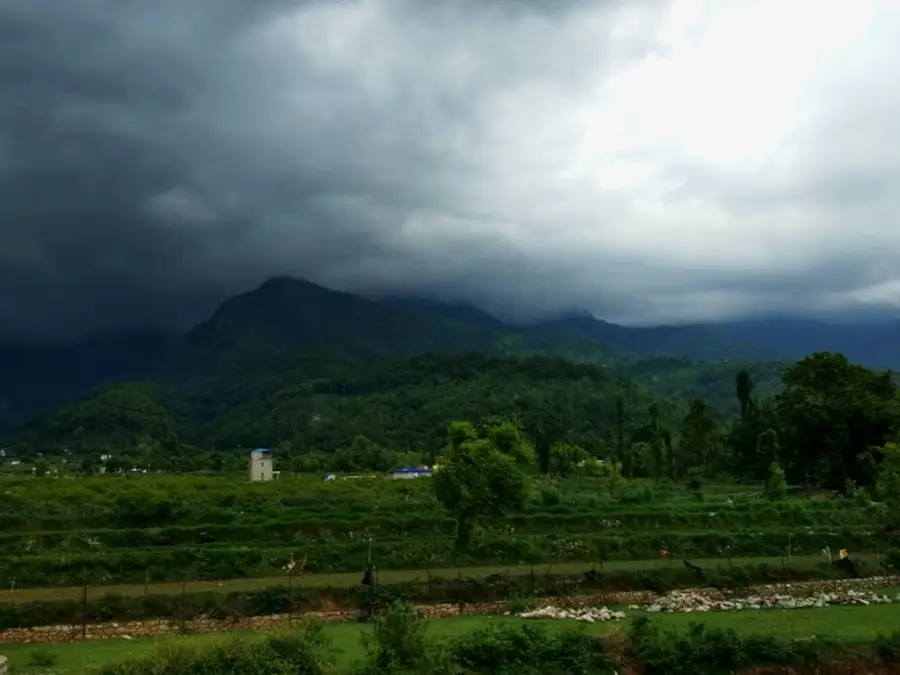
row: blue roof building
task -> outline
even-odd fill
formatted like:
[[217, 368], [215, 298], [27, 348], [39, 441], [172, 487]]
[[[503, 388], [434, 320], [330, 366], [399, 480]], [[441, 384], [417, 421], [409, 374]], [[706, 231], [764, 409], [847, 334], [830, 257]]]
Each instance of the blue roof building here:
[[430, 467], [417, 467], [407, 466], [394, 470], [391, 474], [393, 478], [409, 479], [410, 478], [429, 477], [434, 473]]

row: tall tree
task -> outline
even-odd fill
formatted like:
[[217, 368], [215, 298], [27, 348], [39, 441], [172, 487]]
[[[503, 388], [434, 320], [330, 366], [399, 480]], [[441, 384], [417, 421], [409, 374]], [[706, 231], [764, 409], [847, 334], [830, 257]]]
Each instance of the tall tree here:
[[549, 469], [550, 474], [561, 477], [566, 477], [571, 476], [578, 472], [580, 467], [589, 459], [589, 455], [584, 449], [577, 445], [562, 443], [556, 443], [550, 448]]
[[879, 499], [887, 505], [892, 518], [900, 525], [900, 443], [887, 443], [880, 451], [882, 462], [878, 473], [876, 493]]
[[625, 416], [624, 401], [621, 395], [617, 395], [615, 401], [614, 441], [615, 445], [616, 456], [619, 462], [621, 462], [623, 474], [627, 477], [633, 477], [633, 462], [626, 446], [625, 431]]
[[661, 478], [664, 473], [664, 457], [665, 441], [659, 406], [654, 402], [649, 409], [649, 419], [648, 423], [649, 435], [649, 440], [652, 450], [652, 469], [653, 477], [657, 479]]
[[685, 452], [682, 453], [685, 464], [684, 469], [698, 467], [705, 473], [710, 473], [714, 463], [717, 425], [706, 403], [700, 399], [692, 399], [689, 409], [682, 422], [681, 429], [681, 441]]
[[745, 368], [737, 373], [735, 381], [736, 392], [740, 405], [740, 414], [742, 420], [746, 420], [754, 408], [755, 402], [752, 395], [755, 387], [755, 385], [749, 372]]
[[900, 398], [889, 373], [878, 373], [849, 363], [844, 355], [831, 353], [817, 353], [798, 362], [784, 371], [783, 380], [785, 388], [775, 399], [785, 471], [790, 482], [822, 485], [842, 491], [849, 480], [860, 485], [871, 485], [874, 479], [870, 449], [883, 446], [896, 432], [900, 418]]
[[755, 464], [758, 470], [764, 467], [771, 467], [772, 463], [777, 463], [779, 459], [780, 450], [777, 431], [773, 429], [768, 429], [759, 435], [757, 440]]
[[479, 432], [470, 422], [453, 422], [448, 431], [449, 441], [446, 453], [447, 460], [432, 479], [437, 499], [456, 520], [456, 546], [464, 550], [470, 542], [474, 524], [479, 518], [500, 516], [513, 509], [523, 506], [527, 498], [529, 482], [528, 473], [534, 469], [534, 452], [519, 430], [509, 423], [484, 429]]

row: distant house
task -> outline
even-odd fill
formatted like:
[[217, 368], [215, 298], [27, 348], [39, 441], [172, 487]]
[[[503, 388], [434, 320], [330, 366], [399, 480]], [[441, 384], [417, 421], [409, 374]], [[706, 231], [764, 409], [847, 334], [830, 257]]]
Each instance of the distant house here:
[[433, 475], [433, 471], [430, 467], [424, 466], [416, 467], [409, 466], [394, 470], [391, 474], [392, 478], [399, 479], [409, 479], [425, 477], [429, 477]]
[[274, 471], [273, 462], [273, 458], [271, 450], [264, 448], [258, 448], [250, 452], [249, 469], [249, 478], [251, 482], [265, 482], [277, 479], [279, 472]]

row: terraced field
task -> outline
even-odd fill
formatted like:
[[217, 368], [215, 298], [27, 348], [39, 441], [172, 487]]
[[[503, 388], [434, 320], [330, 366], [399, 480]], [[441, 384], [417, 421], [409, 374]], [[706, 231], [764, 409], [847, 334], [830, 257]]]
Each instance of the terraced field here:
[[6, 481], [0, 500], [0, 583], [7, 587], [80, 586], [86, 573], [89, 585], [177, 581], [280, 577], [288, 560], [302, 561], [308, 573], [360, 573], [370, 555], [381, 570], [419, 570], [479, 566], [657, 560], [663, 548], [677, 557], [709, 558], [786, 557], [816, 555], [826, 547], [878, 554], [882, 517], [877, 508], [836, 500], [797, 500], [774, 504], [761, 500], [756, 491], [744, 488], [707, 496], [702, 502], [675, 486], [664, 490], [640, 486], [623, 502], [609, 499], [600, 481], [578, 481], [547, 487], [528, 510], [491, 525], [464, 555], [453, 550], [453, 524], [436, 505], [426, 480], [400, 482], [381, 479], [327, 482], [308, 477], [264, 485], [247, 485], [232, 478], [144, 477], [133, 479]]
[[[779, 580], [808, 580], [886, 572], [881, 539], [885, 516], [878, 507], [849, 500], [799, 497], [776, 503], [764, 501], [755, 487], [714, 486], [701, 496], [675, 485], [636, 484], [613, 500], [602, 481], [585, 479], [542, 484], [527, 510], [484, 526], [465, 553], [453, 549], [453, 524], [435, 502], [427, 480], [400, 481], [378, 478], [326, 482], [311, 476], [252, 486], [233, 476], [141, 476], [80, 479], [5, 479], [0, 485], [0, 583], [10, 592], [0, 594], [0, 629], [55, 623], [212, 614], [302, 612], [326, 605], [357, 606], [365, 596], [359, 585], [369, 556], [377, 568], [379, 602], [402, 596], [416, 602], [475, 603], [531, 595], [560, 595], [608, 590], [657, 589], [708, 584], [724, 586]], [[849, 549], [854, 566], [831, 565], [821, 549]]]

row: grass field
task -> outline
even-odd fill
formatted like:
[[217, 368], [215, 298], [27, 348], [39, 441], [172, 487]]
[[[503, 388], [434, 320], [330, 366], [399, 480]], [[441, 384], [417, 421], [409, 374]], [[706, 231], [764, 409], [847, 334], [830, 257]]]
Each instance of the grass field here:
[[875, 553], [885, 549], [880, 537], [883, 511], [859, 500], [813, 499], [797, 494], [777, 504], [762, 500], [759, 486], [705, 485], [701, 498], [680, 484], [635, 480], [621, 497], [613, 497], [601, 479], [580, 478], [544, 480], [526, 508], [503, 519], [485, 520], [482, 533], [464, 553], [453, 547], [453, 520], [438, 503], [428, 481], [322, 481], [320, 477], [285, 477], [276, 484], [250, 484], [241, 476], [162, 476], [118, 478], [95, 476], [68, 480], [0, 477], [0, 602], [82, 598], [82, 579], [88, 578], [91, 598], [113, 593], [125, 597], [145, 594], [144, 578], [150, 578], [152, 594], [179, 594], [186, 576], [186, 591], [249, 591], [288, 583], [283, 569], [289, 560], [305, 560], [307, 573], [299, 581], [304, 587], [356, 587], [371, 552], [385, 583], [426, 581], [428, 567], [434, 577], [457, 577], [456, 565], [464, 565], [463, 576], [528, 573], [533, 560], [537, 569], [584, 571], [603, 559], [607, 570], [652, 569], [658, 561], [659, 548], [701, 559], [700, 564], [711, 568], [759, 555], [775, 566], [789, 549], [796, 560], [812, 556], [825, 547]]
[[[604, 563], [568, 563], [507, 566], [450, 568], [426, 570], [387, 570], [378, 572], [378, 583], [427, 582], [428, 576], [439, 578], [453, 578], [460, 575], [469, 578], [483, 578], [493, 575], [529, 575], [533, 569], [535, 575], [548, 574], [578, 574], [594, 569], [601, 571], [643, 570], [682, 564], [680, 560], [670, 558], [666, 560], [611, 561]], [[244, 591], [288, 585], [287, 574], [276, 577], [223, 580], [219, 581], [186, 582], [183, 589], [188, 593], [214, 590], [220, 592]], [[182, 593], [182, 584], [178, 582], [125, 585], [93, 586], [88, 587], [88, 597], [98, 597], [108, 594], [131, 596], [148, 594], [173, 595]], [[24, 602], [83, 598], [84, 587], [14, 589], [0, 595], [0, 602]], [[362, 577], [362, 570], [358, 573], [314, 574], [295, 575], [293, 582], [296, 587], [328, 587], [345, 588], [360, 585]], [[787, 558], [775, 557], [757, 557], [753, 558], [735, 558], [730, 562], [736, 566], [761, 565], [780, 565], [788, 562]], [[826, 560], [821, 556], [794, 556], [789, 560], [792, 567], [815, 567]], [[693, 564], [710, 569], [729, 565], [725, 558], [692, 559]], [[859, 555], [855, 560], [866, 561], [876, 556]]]
[[[850, 643], [869, 641], [880, 635], [889, 634], [900, 625], [900, 605], [876, 605], [872, 606], [836, 606], [818, 609], [728, 612], [704, 614], [660, 614], [653, 617], [667, 627], [683, 628], [696, 621], [722, 628], [731, 628], [742, 633], [796, 638], [819, 637]], [[0, 646], [0, 652], [8, 657], [12, 673], [34, 675], [41, 673], [81, 673], [90, 667], [113, 663], [144, 655], [164, 643], [209, 644], [229, 637], [221, 634], [125, 641], [117, 640], [51, 645], [43, 648], [57, 657], [57, 664], [51, 669], [30, 667], [29, 660], [36, 647], [32, 645], [16, 645]], [[362, 634], [370, 628], [357, 623], [344, 623], [324, 626], [340, 655], [341, 665], [345, 667], [363, 655]], [[494, 624], [517, 623], [523, 620], [507, 617], [464, 617], [429, 621], [429, 631], [432, 636], [453, 637]], [[536, 620], [528, 623], [556, 630], [578, 627], [592, 635], [603, 635], [626, 628], [627, 622], [586, 624], [572, 621]]]

